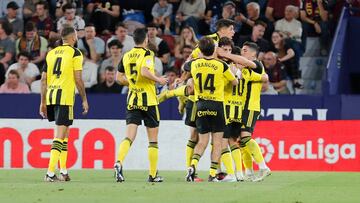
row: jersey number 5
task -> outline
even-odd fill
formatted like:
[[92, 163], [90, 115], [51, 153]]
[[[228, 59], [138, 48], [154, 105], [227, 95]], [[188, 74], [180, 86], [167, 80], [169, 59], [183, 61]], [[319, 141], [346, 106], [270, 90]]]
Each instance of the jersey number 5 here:
[[134, 77], [130, 79], [134, 85], [136, 83], [136, 79], [134, 78], [137, 78], [137, 74], [138, 74], [137, 70], [134, 70], [135, 66], [136, 68], [136, 63], [132, 63], [128, 64], [130, 65], [130, 73], [131, 75], [135, 74], [135, 76]]
[[202, 75], [201, 73], [197, 73], [196, 76], [197, 80], [198, 78], [200, 93], [204, 92], [203, 91], [203, 90], [207, 90], [211, 92], [209, 93], [214, 93], [215, 89], [216, 89], [214, 85], [215, 77], [215, 75], [213, 74], [207, 74], [207, 76], [204, 83], [203, 83], [202, 79]]
[[62, 72], [61, 71], [61, 65], [62, 59], [63, 58], [59, 57], [57, 58], [56, 59], [55, 64], [53, 70], [53, 74], [57, 76], [57, 78], [59, 78]]

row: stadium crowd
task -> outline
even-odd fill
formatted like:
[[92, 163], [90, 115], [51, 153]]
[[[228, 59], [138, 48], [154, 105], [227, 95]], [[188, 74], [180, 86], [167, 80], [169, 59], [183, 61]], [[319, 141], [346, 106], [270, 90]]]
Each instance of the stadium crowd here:
[[[71, 24], [78, 32], [79, 39], [77, 45], [84, 55], [83, 78], [87, 92], [92, 93], [127, 93], [127, 87], [120, 86], [116, 81], [116, 73], [123, 54], [135, 46], [132, 34], [137, 27], [147, 27], [150, 44], [148, 48], [156, 53], [155, 61], [156, 75], [168, 75], [169, 85], [158, 87], [158, 91], [175, 88], [174, 82], [181, 73], [181, 67], [191, 53], [201, 36], [210, 34], [215, 32], [215, 23], [220, 19], [230, 19], [236, 22], [234, 41], [235, 46], [241, 47], [245, 41], [255, 42], [260, 48], [259, 58], [263, 63], [269, 76], [269, 83], [264, 85], [263, 90], [264, 94], [289, 94], [287, 80], [291, 81], [294, 88], [302, 88], [299, 66], [299, 60], [306, 48], [306, 37], [311, 36], [317, 36], [320, 40], [322, 56], [328, 55], [331, 37], [342, 7], [347, 1], [334, 0], [214, 0], [61, 0], [14, 0], [1, 0], [0, 8], [0, 93], [40, 93], [40, 74], [45, 61], [47, 51], [57, 46], [60, 39], [60, 31], [65, 24]], [[355, 6], [360, 5], [357, 0], [348, 0]]]

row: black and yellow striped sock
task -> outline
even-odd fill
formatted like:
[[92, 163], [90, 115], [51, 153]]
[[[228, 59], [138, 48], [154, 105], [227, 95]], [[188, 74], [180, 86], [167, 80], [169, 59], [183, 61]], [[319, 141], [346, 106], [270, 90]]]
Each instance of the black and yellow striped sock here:
[[195, 168], [196, 169], [198, 164], [201, 157], [201, 155], [199, 154], [193, 154], [191, 162], [190, 166], [191, 165], [193, 165]]
[[230, 147], [231, 151], [231, 154], [235, 164], [236, 172], [242, 172], [242, 166], [241, 153], [239, 147], [235, 145], [234, 145]]
[[191, 161], [193, 154], [196, 143], [197, 142], [191, 141], [193, 140], [188, 140], [188, 142], [186, 148], [186, 166], [187, 168], [190, 167], [191, 163]]
[[123, 162], [126, 156], [127, 155], [132, 143], [132, 141], [128, 138], [127, 137], [120, 143], [119, 150], [117, 158], [117, 162], [118, 160], [122, 165], [123, 163]]
[[221, 155], [221, 161], [224, 165], [226, 170], [229, 175], [234, 175], [234, 169], [231, 156], [230, 152], [228, 148], [226, 148], [222, 150]]
[[210, 170], [209, 173], [211, 177], [215, 177], [216, 175], [217, 169], [219, 165], [219, 163], [217, 162], [211, 162]]
[[158, 157], [158, 143], [156, 142], [149, 142], [148, 150], [149, 168], [149, 175], [151, 175], [154, 179], [156, 176], [157, 171]]
[[63, 144], [60, 156], [60, 168], [61, 172], [66, 173], [67, 173], [67, 165], [68, 149], [68, 138], [64, 138], [63, 143]]
[[50, 157], [48, 169], [48, 172], [53, 173], [51, 174], [55, 173], [55, 169], [58, 162], [63, 145], [63, 139], [55, 138], [54, 137], [50, 153]]

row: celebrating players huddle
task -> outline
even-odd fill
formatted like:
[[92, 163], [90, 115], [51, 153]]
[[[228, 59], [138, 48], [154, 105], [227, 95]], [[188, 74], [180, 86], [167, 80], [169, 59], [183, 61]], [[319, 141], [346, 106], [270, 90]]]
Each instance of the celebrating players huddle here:
[[[157, 167], [158, 159], [158, 143], [159, 117], [158, 103], [172, 97], [178, 97], [180, 112], [185, 108], [186, 114], [185, 124], [190, 127], [190, 138], [186, 147], [186, 163], [187, 167], [186, 182], [201, 181], [196, 172], [198, 163], [206, 148], [211, 137], [211, 161], [208, 182], [261, 181], [270, 174], [270, 170], [266, 165], [259, 146], [251, 137], [257, 120], [260, 114], [260, 95], [262, 82], [267, 82], [268, 78], [261, 63], [257, 60], [258, 48], [254, 43], [246, 42], [241, 49], [233, 45], [232, 38], [234, 34], [234, 21], [222, 19], [217, 22], [217, 33], [202, 38], [188, 60], [183, 67], [183, 73], [180, 81], [176, 81], [178, 88], [166, 91], [157, 96], [155, 84], [164, 85], [168, 83], [167, 78], [155, 76], [154, 53], [147, 48], [148, 42], [147, 34], [145, 29], [136, 29], [133, 36], [136, 46], [124, 55], [118, 69], [118, 81], [123, 85], [129, 86], [126, 114], [126, 136], [120, 145], [116, 162], [114, 166], [116, 182], [125, 182], [123, 171], [124, 160], [136, 136], [138, 126], [144, 121], [148, 136], [149, 182], [162, 182], [163, 178], [158, 175]], [[64, 102], [72, 90], [72, 95], [76, 84], [83, 99], [84, 114], [88, 111], [86, 96], [81, 87], [82, 82], [76, 75], [81, 73], [81, 67], [77, 61], [83, 60], [81, 55], [71, 42], [76, 39], [76, 32], [62, 33], [63, 40], [68, 43], [52, 50], [47, 57], [47, 67], [51, 66], [51, 71], [47, 70], [43, 73], [40, 112], [43, 117], [48, 117], [50, 121], [56, 120], [57, 130], [52, 147], [48, 171], [45, 177], [45, 181], [70, 180], [66, 167], [67, 152], [63, 153], [65, 151], [69, 126], [72, 124], [72, 113], [73, 101]], [[67, 57], [74, 61], [73, 65], [63, 69], [62, 57]], [[59, 179], [55, 174], [55, 166], [60, 158], [61, 165]], [[259, 172], [256, 177], [252, 168], [253, 160], [259, 165]], [[220, 166], [222, 162], [225, 167], [227, 174], [221, 173]], [[73, 52], [68, 51], [66, 56], [59, 53], [66, 48]], [[64, 73], [73, 71], [76, 78]], [[75, 37], [69, 37], [69, 33], [75, 33]], [[245, 175], [243, 175], [242, 163], [245, 168]]]

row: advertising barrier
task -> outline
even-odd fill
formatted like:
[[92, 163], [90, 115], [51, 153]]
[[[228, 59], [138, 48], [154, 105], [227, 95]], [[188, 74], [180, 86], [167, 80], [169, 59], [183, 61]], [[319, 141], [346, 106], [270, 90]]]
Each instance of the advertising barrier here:
[[[265, 159], [272, 170], [321, 171], [360, 171], [360, 121], [259, 121], [256, 126], [254, 136], [262, 148]], [[54, 132], [54, 124], [44, 120], [34, 119], [1, 119], [0, 126], [0, 168], [47, 168], [49, 153]], [[125, 120], [76, 120], [70, 131], [68, 167], [74, 169], [91, 168], [100, 169], [113, 167], [119, 144], [125, 135]], [[185, 170], [185, 148], [189, 135], [189, 129], [183, 125], [183, 121], [162, 121], [160, 125], [159, 142], [159, 170]], [[124, 169], [146, 170], [148, 168], [147, 153], [148, 144], [145, 129], [142, 125], [138, 131], [138, 135], [124, 163]], [[209, 157], [209, 148], [200, 161], [199, 170], [208, 170], [210, 162]]]

